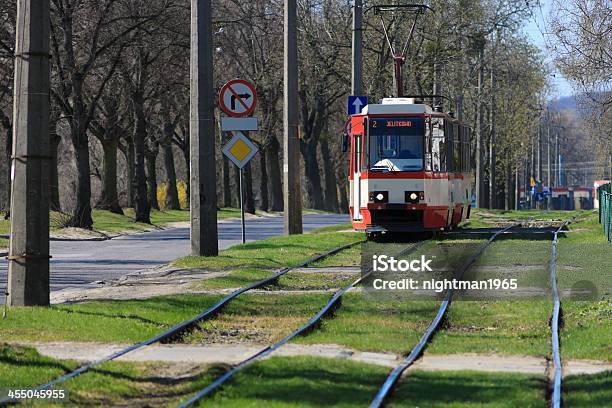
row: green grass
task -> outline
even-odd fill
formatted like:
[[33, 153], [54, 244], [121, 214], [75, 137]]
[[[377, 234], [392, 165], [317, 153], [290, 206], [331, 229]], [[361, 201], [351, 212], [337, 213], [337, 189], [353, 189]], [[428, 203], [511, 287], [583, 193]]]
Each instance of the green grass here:
[[182, 268], [200, 268], [210, 270], [246, 269], [252, 268], [263, 269], [274, 269], [299, 265], [300, 263], [316, 254], [356, 241], [363, 238], [363, 234], [349, 232], [345, 233], [319, 233], [276, 237], [235, 246], [227, 250], [222, 251], [217, 257], [199, 257], [189, 256], [177, 260], [171, 265]]
[[612, 361], [612, 302], [608, 301], [595, 302], [591, 301], [576, 301], [564, 300], [562, 304], [564, 326], [561, 331], [561, 355], [563, 359], [590, 359]]
[[[390, 369], [358, 362], [308, 357], [298, 357], [286, 358], [274, 357], [269, 360], [258, 362], [237, 375], [227, 384], [208, 399], [202, 400], [199, 406], [214, 407], [320, 407], [324, 406], [345, 407], [368, 406]], [[465, 372], [438, 372], [432, 373], [416, 371], [403, 378], [389, 400], [389, 407], [437, 407], [441, 406], [462, 407], [545, 407], [544, 391], [545, 387], [544, 379], [536, 376], [509, 374]], [[222, 370], [215, 367], [214, 372], [218, 376]]]
[[9, 309], [7, 318], [0, 321], [0, 342], [67, 341], [125, 342], [130, 343], [143, 340], [157, 334], [170, 327], [209, 308], [221, 296], [189, 295], [172, 297], [161, 297], [144, 300], [118, 301], [95, 301], [72, 305], [58, 305], [47, 308], [33, 307], [13, 307]]
[[455, 408], [478, 407], [543, 407], [547, 406], [544, 395], [546, 387], [544, 377], [520, 374], [498, 373], [485, 373], [469, 371], [428, 372], [416, 371], [410, 373], [402, 379], [390, 400], [390, 407], [451, 407]]
[[[210, 379], [210, 375], [202, 376], [198, 374], [180, 379], [175, 379], [163, 372], [177, 371], [169, 363], [136, 363], [110, 362], [97, 367], [90, 371], [55, 387], [66, 391], [69, 400], [60, 402], [27, 401], [26, 406], [175, 406], [176, 399], [194, 392], [203, 386]], [[27, 389], [44, 383], [77, 367], [77, 363], [73, 361], [57, 360], [39, 355], [34, 348], [0, 345], [0, 388], [8, 388]]]
[[565, 406], [572, 407], [583, 407], [587, 408], [594, 407], [608, 407], [612, 406], [612, 371], [607, 371], [602, 373], [587, 375], [575, 375], [569, 376], [564, 379], [562, 388], [563, 394], [562, 398]]
[[[369, 403], [388, 372], [386, 368], [340, 360], [333, 360], [304, 357], [284, 358], [274, 357], [268, 360], [256, 363], [237, 375], [226, 385], [211, 397], [200, 402], [201, 407], [279, 407], [322, 407], [326, 406], [345, 407], [365, 406]], [[210, 370], [219, 375], [221, 370]]]
[[551, 310], [550, 301], [544, 300], [540, 301], [536, 300], [524, 301], [515, 300], [511, 301], [478, 302], [468, 301], [457, 301], [450, 306], [446, 321], [427, 349], [427, 353], [441, 354], [464, 353], [470, 352], [477, 353], [516, 354], [546, 357], [550, 352], [548, 320]]
[[583, 218], [578, 222], [569, 225], [570, 232], [559, 237], [557, 256], [557, 268], [558, 280], [560, 289], [571, 289], [577, 282], [584, 281], [592, 282], [598, 290], [598, 299], [612, 299], [612, 245], [606, 241], [605, 237], [601, 230], [601, 226], [597, 221], [597, 213], [591, 212], [588, 216]]
[[[113, 234], [129, 232], [143, 231], [151, 228], [151, 225], [147, 224], [134, 222], [134, 210], [131, 208], [124, 208], [124, 215], [117, 214], [104, 210], [93, 210], [92, 215], [94, 222], [93, 229], [104, 233]], [[182, 210], [169, 210], [165, 211], [151, 210], [151, 223], [156, 226], [163, 227], [169, 223], [180, 222], [186, 222], [190, 220], [190, 212]], [[216, 213], [219, 220], [240, 217], [240, 210], [233, 208], [222, 208]], [[10, 233], [10, 221], [2, 219], [0, 222], [0, 235]], [[52, 231], [59, 231], [60, 229], [51, 225]], [[0, 239], [0, 248], [9, 244], [3, 245], [4, 240]]]

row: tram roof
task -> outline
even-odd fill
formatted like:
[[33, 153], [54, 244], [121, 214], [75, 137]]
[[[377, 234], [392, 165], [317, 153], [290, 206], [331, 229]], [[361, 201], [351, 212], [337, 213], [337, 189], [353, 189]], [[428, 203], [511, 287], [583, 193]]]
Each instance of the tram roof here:
[[367, 104], [362, 110], [362, 114], [416, 114], [435, 113], [430, 106], [425, 104], [399, 103], [385, 99], [382, 104]]

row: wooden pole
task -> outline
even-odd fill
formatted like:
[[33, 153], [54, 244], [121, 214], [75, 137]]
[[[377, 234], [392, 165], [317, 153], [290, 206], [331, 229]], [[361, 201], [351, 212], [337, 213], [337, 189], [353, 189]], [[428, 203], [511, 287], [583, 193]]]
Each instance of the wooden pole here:
[[298, 66], [296, 22], [296, 0], [285, 0], [284, 5], [284, 144], [284, 164], [283, 168], [284, 178], [284, 230], [287, 235], [302, 233], [302, 213], [299, 156], [297, 88], [298, 90]]

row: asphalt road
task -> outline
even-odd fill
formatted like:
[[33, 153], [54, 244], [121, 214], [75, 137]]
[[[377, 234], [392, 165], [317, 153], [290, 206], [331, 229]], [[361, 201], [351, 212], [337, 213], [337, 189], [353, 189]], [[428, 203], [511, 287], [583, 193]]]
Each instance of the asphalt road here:
[[[174, 228], [166, 230], [149, 232], [120, 237], [105, 241], [51, 241], [51, 291], [72, 287], [96, 286], [92, 282], [116, 278], [131, 272], [162, 265], [189, 253], [189, 228]], [[283, 218], [279, 216], [250, 219], [246, 221], [246, 241], [253, 241], [283, 234]], [[241, 233], [240, 220], [226, 220], [218, 224], [219, 232], [219, 248], [224, 249], [241, 242]], [[323, 214], [308, 214], [303, 217], [304, 231], [349, 221], [347, 215]], [[4, 294], [7, 280], [7, 263], [3, 259], [0, 263], [0, 294]], [[4, 303], [4, 296], [0, 295], [0, 304]]]

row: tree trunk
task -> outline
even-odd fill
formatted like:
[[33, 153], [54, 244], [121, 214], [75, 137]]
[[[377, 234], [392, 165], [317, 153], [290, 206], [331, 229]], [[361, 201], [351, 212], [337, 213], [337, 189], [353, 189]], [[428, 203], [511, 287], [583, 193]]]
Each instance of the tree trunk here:
[[260, 179], [260, 209], [263, 211], [268, 211], [269, 207], [268, 177], [267, 173], [267, 169], [266, 156], [264, 151], [260, 151], [259, 155], [261, 176]]
[[127, 201], [128, 207], [133, 208], [135, 207], [135, 186], [134, 182], [135, 178], [135, 150], [134, 141], [132, 137], [128, 137], [126, 140], [126, 144], [127, 180]]
[[159, 150], [157, 146], [153, 146], [151, 149], [147, 149], [146, 158], [147, 175], [147, 179], [149, 202], [151, 208], [156, 210], [160, 209], [157, 197], [157, 193], [158, 187], [157, 182], [156, 161]]
[[71, 124], [70, 128], [71, 132], [71, 139], [75, 152], [77, 172], [77, 185], [76, 206], [74, 216], [70, 226], [91, 229], [93, 225], [91, 201], [90, 155], [89, 150], [89, 143], [87, 129], [87, 117], [85, 104], [83, 100], [83, 77], [79, 74], [74, 74], [72, 78], [72, 84], [74, 96], [73, 101], [73, 108]]
[[320, 210], [324, 209], [319, 163], [317, 159], [317, 152], [318, 138], [313, 137], [307, 140], [303, 140], [300, 144], [302, 155], [304, 160], [306, 193], [306, 203], [307, 207]]
[[172, 144], [169, 141], [163, 145], [164, 153], [164, 161], [166, 173], [166, 191], [165, 208], [168, 210], [180, 210], [180, 204], [178, 196], [176, 173], [174, 159]]
[[186, 196], [186, 200], [187, 208], [189, 208], [190, 200], [190, 153], [189, 148], [182, 150], [184, 159], [186, 164]]
[[337, 183], [329, 150], [328, 142], [327, 138], [320, 141], [321, 157], [324, 171], [325, 195], [325, 209], [332, 212], [339, 212], [338, 204]]
[[[77, 184], [76, 205], [73, 219], [70, 226], [91, 229], [93, 225], [91, 202], [90, 203], [91, 195], [90, 164], [89, 155], [89, 149], [88, 142], [75, 143], [75, 154], [77, 170]], [[86, 135], [80, 138], [87, 140]]]
[[267, 172], [269, 180], [269, 190], [271, 197], [271, 205], [269, 209], [272, 211], [283, 211], [284, 202], [283, 201], [283, 191], [281, 177], [279, 152], [280, 146], [278, 140], [275, 136], [272, 136], [271, 140], [265, 149], [267, 169]]
[[118, 141], [116, 137], [111, 136], [103, 138], [101, 141], [103, 149], [103, 173], [101, 198], [97, 206], [97, 208], [108, 210], [114, 213], [123, 215], [124, 214], [119, 202], [117, 186], [117, 163]]
[[134, 134], [135, 154], [135, 168], [134, 177], [135, 195], [134, 199], [135, 203], [135, 221], [150, 224], [150, 204], [147, 198], [147, 180], [145, 166], [145, 161], [146, 149], [145, 144], [147, 131], [142, 103], [135, 103], [135, 121], [136, 121]]
[[[232, 199], [230, 178], [230, 174], [229, 161], [226, 157], [221, 157], [222, 173], [223, 197], [222, 203], [223, 207], [231, 207], [232, 203]], [[223, 140], [223, 132], [221, 132], [221, 145], [224, 145], [225, 140]]]
[[248, 163], [243, 170], [243, 181], [245, 185], [245, 213], [255, 214], [256, 210], [255, 207], [255, 203], [253, 191], [252, 170], [251, 163]]
[[339, 166], [337, 173], [337, 177], [339, 181], [338, 185], [339, 195], [339, 209], [341, 213], [349, 213], [348, 193], [347, 189], [348, 181], [346, 173], [346, 169], [348, 168], [348, 163], [345, 161], [343, 161], [343, 165]]
[[[59, 187], [58, 164], [58, 151], [59, 145], [61, 141], [61, 137], [57, 133], [53, 132], [50, 139], [50, 154], [51, 158], [50, 169], [50, 209], [56, 211], [61, 211], [61, 206], [59, 194]], [[49, 124], [54, 127], [53, 123]]]

